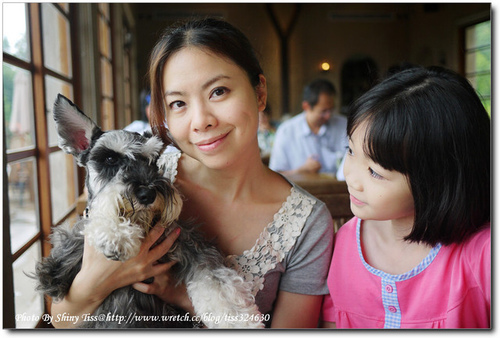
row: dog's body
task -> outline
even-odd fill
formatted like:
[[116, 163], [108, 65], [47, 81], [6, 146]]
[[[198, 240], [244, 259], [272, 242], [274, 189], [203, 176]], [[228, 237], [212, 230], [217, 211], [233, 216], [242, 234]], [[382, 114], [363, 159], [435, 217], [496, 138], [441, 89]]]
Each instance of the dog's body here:
[[[104, 132], [71, 102], [60, 94], [54, 104], [54, 116], [59, 136], [59, 146], [66, 152], [74, 155], [79, 165], [87, 169], [86, 185], [88, 192], [88, 214], [72, 227], [62, 225], [55, 228], [51, 237], [53, 248], [50, 255], [36, 266], [37, 288], [57, 301], [66, 295], [82, 263], [84, 239], [110, 259], [125, 261], [137, 255], [143, 239], [152, 225], [158, 222], [166, 226], [165, 235], [177, 227], [182, 229], [173, 247], [160, 261], [178, 261], [171, 269], [178, 281], [186, 284], [187, 291], [199, 320], [209, 328], [262, 328], [261, 318], [248, 284], [233, 270], [224, 266], [222, 257], [217, 249], [207, 243], [192, 225], [177, 222], [182, 206], [182, 199], [170, 181], [164, 177], [156, 163], [165, 146], [160, 139], [150, 135], [145, 136], [121, 130]], [[152, 295], [146, 295], [128, 286], [116, 290], [103, 302], [95, 312], [81, 319], [81, 327], [103, 328], [126, 327], [193, 327], [193, 323], [188, 321], [189, 316]]]

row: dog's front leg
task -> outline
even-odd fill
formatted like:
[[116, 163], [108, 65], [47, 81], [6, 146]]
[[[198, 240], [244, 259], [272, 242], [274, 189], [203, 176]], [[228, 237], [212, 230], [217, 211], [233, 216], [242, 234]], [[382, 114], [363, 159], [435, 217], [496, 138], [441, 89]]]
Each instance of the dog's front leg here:
[[143, 231], [140, 227], [129, 222], [131, 221], [121, 217], [112, 216], [92, 215], [85, 227], [84, 233], [90, 245], [94, 247], [101, 252], [108, 258], [114, 260], [126, 261], [138, 254], [144, 236]]
[[36, 289], [53, 298], [54, 301], [60, 301], [66, 296], [76, 275], [80, 270], [82, 262], [84, 241], [81, 231], [84, 221], [79, 221], [72, 228], [68, 223], [64, 223], [53, 229], [53, 231], [50, 237], [53, 247], [49, 256], [44, 258], [42, 261], [37, 263], [35, 273], [32, 277], [37, 279], [37, 287]]

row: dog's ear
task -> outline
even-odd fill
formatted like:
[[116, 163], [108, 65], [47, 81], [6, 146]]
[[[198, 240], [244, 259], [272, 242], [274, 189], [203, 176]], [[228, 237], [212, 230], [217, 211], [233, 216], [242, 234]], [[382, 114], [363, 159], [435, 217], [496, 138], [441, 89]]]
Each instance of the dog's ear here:
[[53, 114], [59, 138], [59, 147], [65, 152], [73, 155], [78, 158], [82, 152], [89, 148], [93, 137], [99, 136], [103, 133], [99, 127], [89, 118], [72, 102], [64, 96], [59, 93], [54, 104]]

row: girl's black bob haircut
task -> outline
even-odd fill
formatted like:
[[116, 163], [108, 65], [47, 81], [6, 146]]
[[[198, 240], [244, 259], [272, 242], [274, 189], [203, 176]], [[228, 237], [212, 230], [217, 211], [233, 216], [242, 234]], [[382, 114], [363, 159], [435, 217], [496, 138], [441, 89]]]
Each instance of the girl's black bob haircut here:
[[451, 71], [440, 67], [416, 67], [393, 75], [383, 81], [360, 97], [351, 107], [346, 132], [350, 138], [355, 129], [365, 122], [367, 127], [365, 136], [364, 151], [372, 160], [388, 170], [394, 170], [403, 174], [407, 177], [414, 198], [415, 218], [412, 230], [405, 240], [433, 245], [440, 243], [445, 245], [461, 242], [490, 220], [490, 119], [474, 89], [466, 79]]

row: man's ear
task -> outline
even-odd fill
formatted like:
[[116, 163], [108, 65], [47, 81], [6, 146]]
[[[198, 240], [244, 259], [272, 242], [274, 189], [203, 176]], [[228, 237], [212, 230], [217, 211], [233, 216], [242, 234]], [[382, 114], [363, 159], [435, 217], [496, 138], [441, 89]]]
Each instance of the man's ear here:
[[302, 107], [303, 111], [307, 111], [305, 112], [312, 110], [312, 108], [310, 104], [306, 101], [302, 101]]
[[264, 111], [266, 107], [267, 101], [267, 84], [265, 76], [261, 74], [259, 75], [260, 81], [256, 88], [257, 99], [259, 111]]

